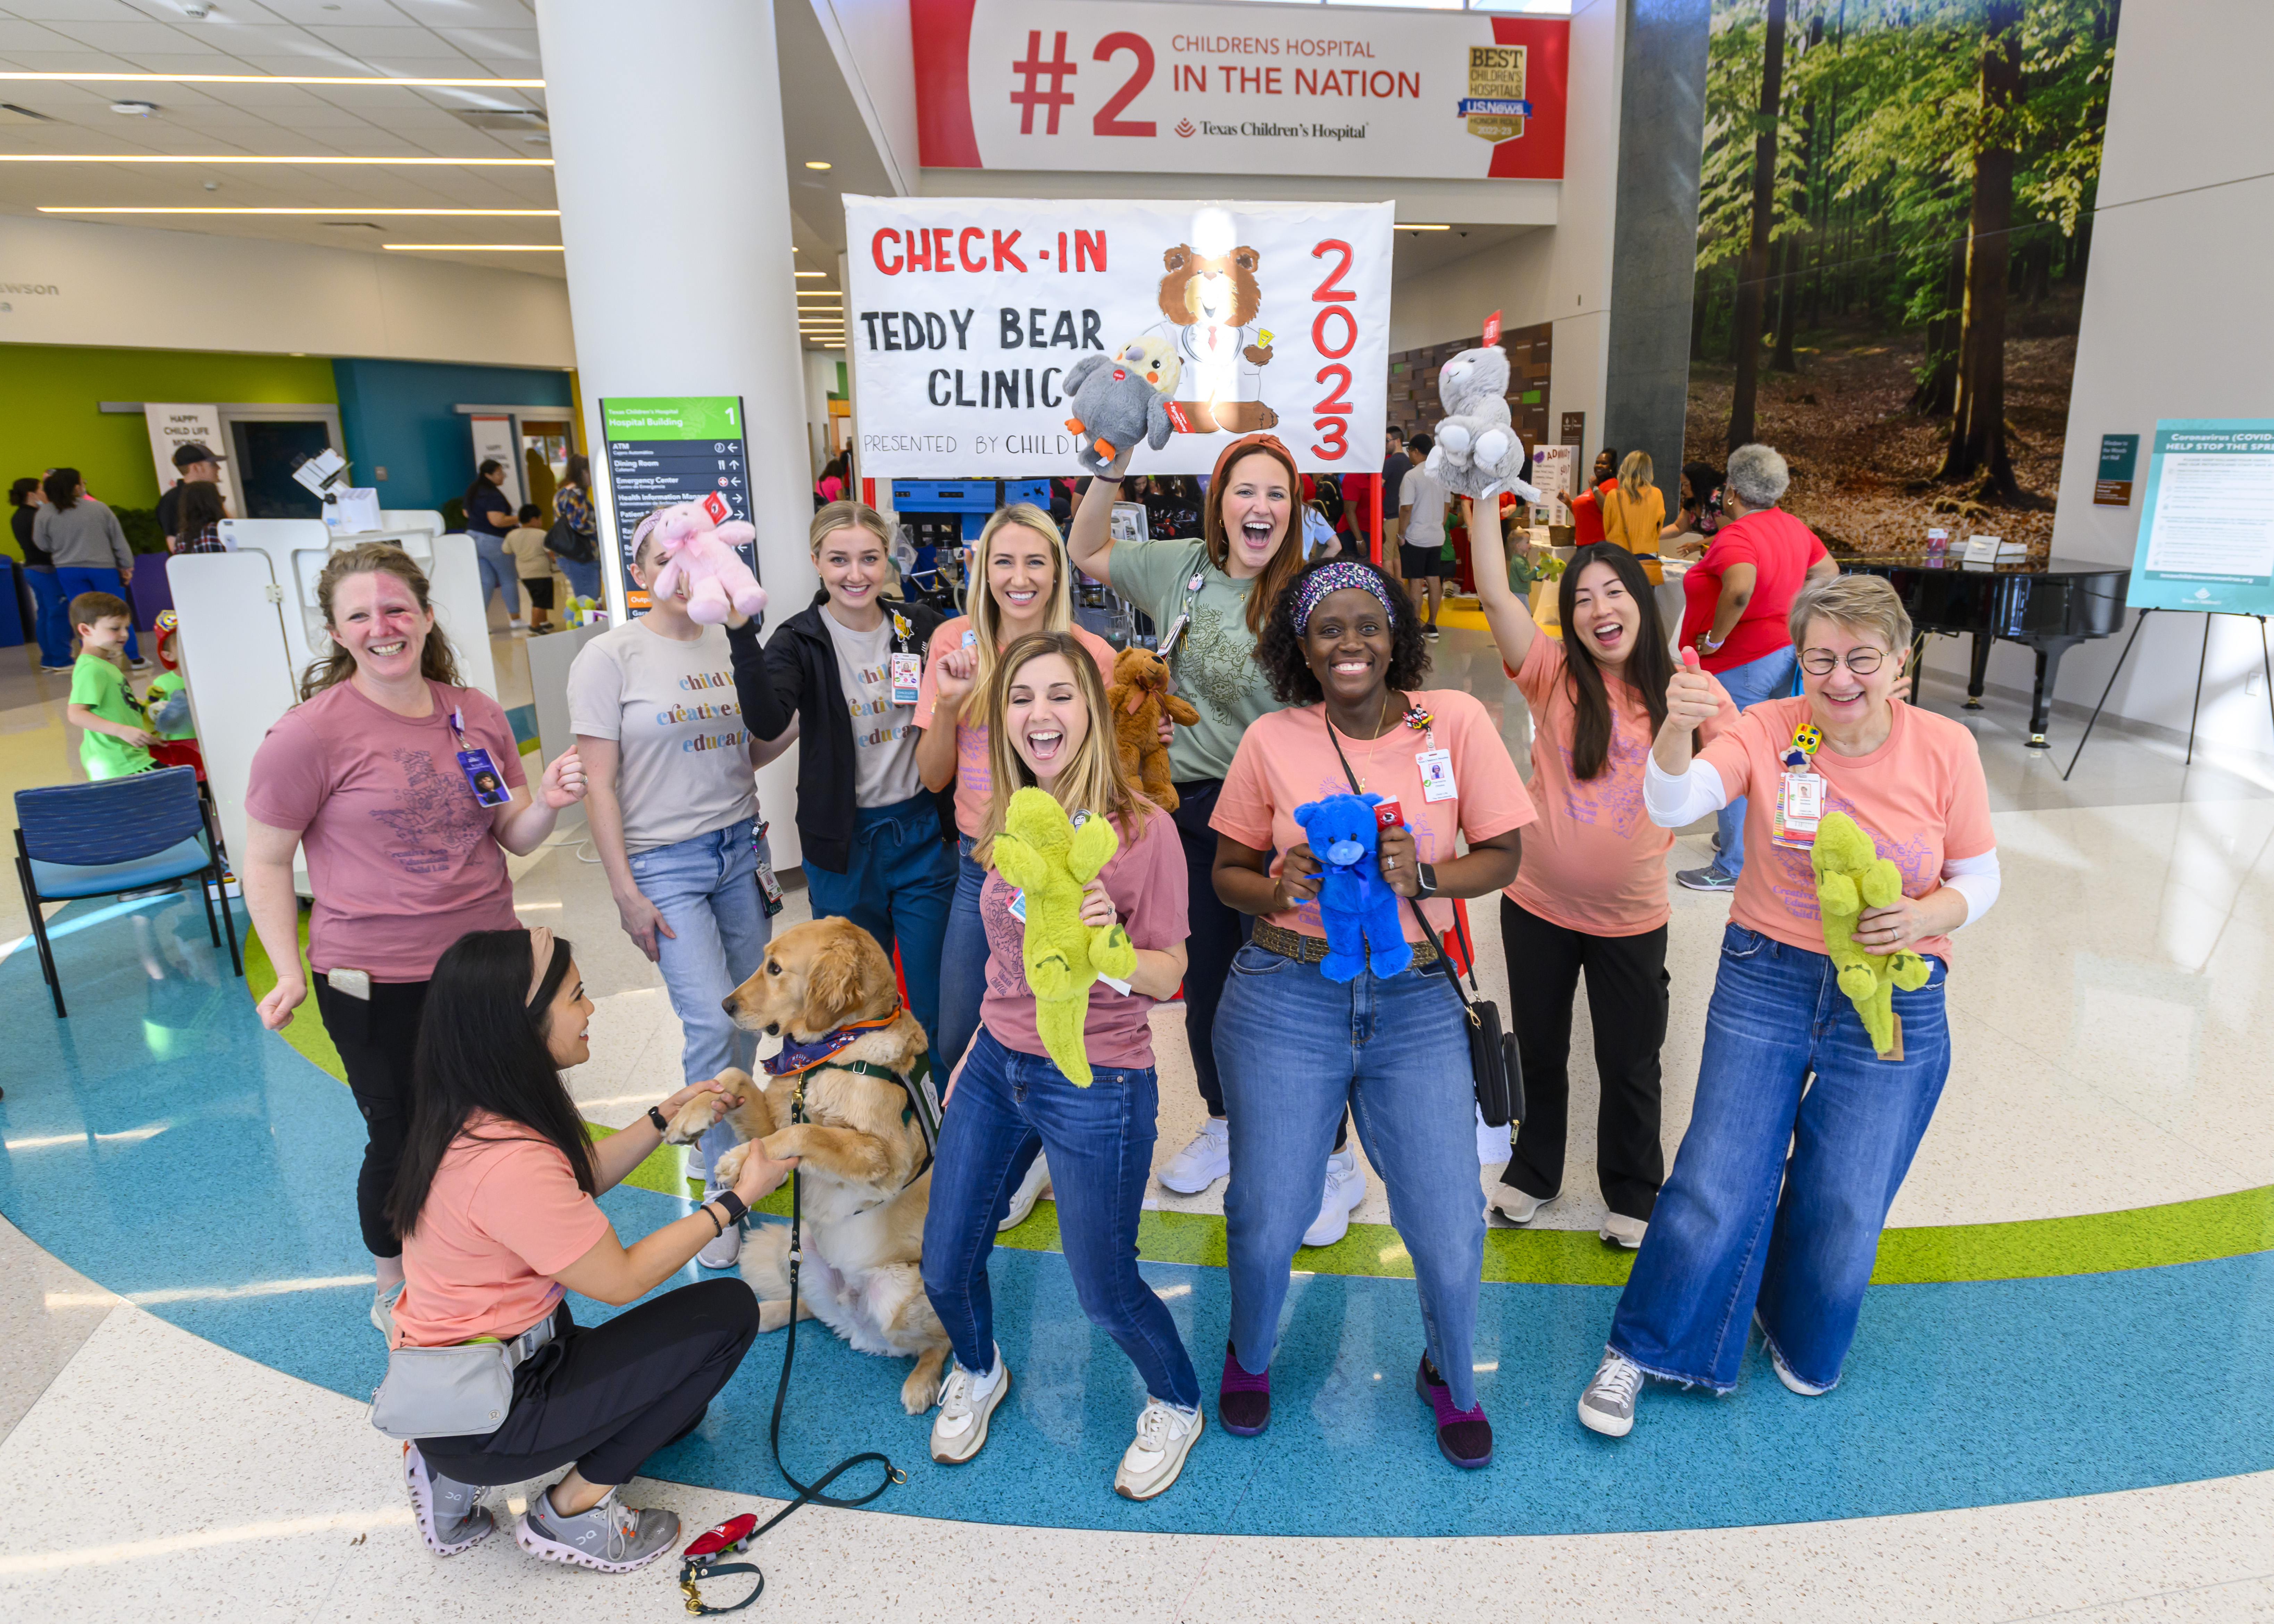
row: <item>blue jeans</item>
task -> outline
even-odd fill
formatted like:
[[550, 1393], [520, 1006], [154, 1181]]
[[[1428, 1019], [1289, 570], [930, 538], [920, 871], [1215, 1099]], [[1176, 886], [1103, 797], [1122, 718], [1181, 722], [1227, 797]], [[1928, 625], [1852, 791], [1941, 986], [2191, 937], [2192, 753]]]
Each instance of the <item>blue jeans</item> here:
[[[628, 859], [634, 880], [674, 934], [656, 933], [659, 968], [684, 1034], [682, 1071], [687, 1083], [711, 1079], [730, 1066], [749, 1067], [755, 1052], [755, 1037], [736, 1028], [722, 1006], [727, 996], [759, 968], [772, 930], [757, 883], [753, 820], [742, 819], [722, 829], [632, 855]], [[703, 1135], [698, 1146], [706, 1167], [738, 1142], [732, 1125], [721, 1120]]]
[[1198, 1380], [1172, 1317], [1136, 1267], [1136, 1238], [1156, 1136], [1156, 1074], [1153, 1069], [1095, 1067], [1092, 1086], [1077, 1087], [1049, 1058], [1011, 1050], [983, 1031], [976, 1038], [942, 1119], [922, 1243], [922, 1273], [926, 1292], [964, 1368], [977, 1372], [992, 1367], [995, 1342], [987, 1262], [1010, 1196], [1039, 1145], [1050, 1160], [1063, 1252], [1081, 1306], [1091, 1322], [1113, 1338], [1134, 1365], [1150, 1396], [1190, 1410], [1201, 1402]]
[[[106, 592], [125, 599], [127, 590], [120, 572], [113, 568], [58, 567], [56, 571], [56, 588], [64, 603], [66, 621], [69, 601], [81, 593], [94, 591]], [[130, 631], [124, 646], [129, 660], [139, 660], [138, 643], [130, 614]], [[66, 635], [73, 635], [74, 629], [66, 625]], [[72, 664], [67, 657], [61, 664]]]
[[980, 916], [979, 899], [987, 871], [971, 855], [975, 843], [968, 836], [959, 836], [956, 880], [946, 927], [940, 973], [938, 1004], [939, 1026], [933, 1034], [935, 1046], [952, 1068], [968, 1046], [979, 1023], [990, 948]]
[[556, 555], [557, 567], [568, 582], [573, 594], [579, 598], [590, 598], [598, 602], [603, 598], [601, 565], [597, 558], [590, 563], [582, 563], [571, 560], [563, 555]]
[[[1789, 644], [1751, 662], [1715, 674], [1739, 710], [1788, 693], [1796, 665], [1796, 652]], [[1746, 800], [1740, 796], [1715, 816], [1721, 846], [1713, 866], [1733, 877], [1741, 873], [1743, 864], [1743, 831]]]
[[1726, 929], [1691, 1118], [1614, 1319], [1608, 1345], [1654, 1374], [1726, 1392], [1736, 1383], [1755, 1309], [1776, 1355], [1809, 1385], [1836, 1384], [1853, 1337], [1884, 1221], [1939, 1098], [1951, 1060], [1941, 959], [1924, 989], [1894, 993], [1904, 1059], [1879, 1061], [1826, 956], [1794, 948], [1733, 923]]
[[897, 943], [911, 1011], [931, 1041], [930, 1059], [934, 1078], [947, 1078], [954, 1056], [944, 1056], [937, 1040], [942, 957], [956, 874], [955, 853], [941, 840], [937, 803], [928, 791], [891, 807], [858, 808], [848, 867], [844, 873], [832, 873], [810, 861], [804, 865], [812, 918], [844, 917], [870, 932], [890, 954]]
[[[1318, 969], [1248, 943], [1235, 954], [1214, 1026], [1214, 1048], [1230, 1124], [1231, 1174], [1224, 1198], [1234, 1352], [1244, 1370], [1261, 1373], [1273, 1358], [1291, 1262], [1304, 1231], [1318, 1215], [1326, 1164], [1346, 1101], [1369, 1161], [1387, 1184], [1393, 1222], [1412, 1260], [1428, 1352], [1461, 1410], [1476, 1406], [1472, 1354], [1486, 1222], [1476, 1169], [1473, 1091], [1463, 1013], [1441, 970], [1412, 967], [1386, 980], [1364, 970], [1350, 983], [1329, 982]], [[1066, 1181], [1052, 1161], [1054, 1188]]]
[[477, 530], [471, 533], [477, 547], [478, 574], [482, 590], [482, 604], [485, 615], [492, 591], [501, 593], [509, 620], [522, 615], [516, 566], [501, 539]]
[[71, 646], [74, 634], [67, 615], [67, 602], [56, 569], [26, 566], [24, 574], [34, 603], [34, 632], [43, 667], [68, 667], [74, 664]]

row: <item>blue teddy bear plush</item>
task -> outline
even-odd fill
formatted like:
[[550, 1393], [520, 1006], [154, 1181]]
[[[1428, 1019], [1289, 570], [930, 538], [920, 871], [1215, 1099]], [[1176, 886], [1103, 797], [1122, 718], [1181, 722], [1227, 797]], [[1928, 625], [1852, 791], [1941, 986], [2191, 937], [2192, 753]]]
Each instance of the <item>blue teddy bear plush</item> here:
[[1293, 814], [1321, 868], [1319, 906], [1329, 951], [1319, 966], [1326, 979], [1347, 983], [1367, 967], [1370, 948], [1373, 974], [1382, 978], [1397, 974], [1411, 966], [1412, 951], [1402, 931], [1399, 898], [1380, 874], [1375, 806], [1386, 799], [1379, 794], [1337, 794], [1298, 808]]

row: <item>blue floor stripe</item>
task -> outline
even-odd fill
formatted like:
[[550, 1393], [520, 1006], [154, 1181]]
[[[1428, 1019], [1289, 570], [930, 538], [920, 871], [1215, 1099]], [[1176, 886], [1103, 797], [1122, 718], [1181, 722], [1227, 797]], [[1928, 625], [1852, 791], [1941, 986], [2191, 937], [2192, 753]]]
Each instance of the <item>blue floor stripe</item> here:
[[[1487, 1285], [1476, 1358], [1499, 1458], [1483, 1473], [1460, 1473], [1441, 1460], [1411, 1380], [1420, 1337], [1412, 1282], [1323, 1275], [1298, 1280], [1279, 1357], [1273, 1429], [1254, 1440], [1210, 1431], [1172, 1492], [1141, 1507], [1112, 1495], [1110, 1477], [1143, 1397], [1126, 1359], [1082, 1318], [1059, 1256], [1000, 1250], [992, 1266], [999, 1339], [1016, 1380], [983, 1457], [963, 1469], [936, 1468], [923, 1452], [928, 1424], [897, 1409], [905, 1362], [856, 1355], [812, 1321], [802, 1327], [786, 1441], [793, 1467], [809, 1477], [850, 1451], [884, 1447], [910, 1475], [877, 1508], [975, 1522], [1153, 1531], [1326, 1535], [1569, 1533], [1744, 1525], [1933, 1510], [2108, 1492], [2274, 1468], [2274, 1370], [2255, 1355], [2274, 1335], [2274, 1255], [2047, 1280], [1881, 1287], [1871, 1291], [1847, 1380], [1812, 1402], [1785, 1393], [1757, 1352], [1730, 1397], [1651, 1387], [1634, 1436], [1615, 1444], [1582, 1431], [1572, 1414], [1616, 1301], [1607, 1287]], [[13, 1020], [0, 1118], [0, 1213], [75, 1268], [196, 1335], [322, 1387], [365, 1398], [382, 1374], [384, 1352], [364, 1315], [369, 1288], [308, 1283], [368, 1274], [350, 1199], [362, 1126], [346, 1091], [258, 1026], [240, 987], [204, 946], [203, 910], [176, 898], [58, 940], [72, 1018], [53, 1020], [28, 950], [0, 965]], [[780, 1493], [764, 1439], [783, 1337], [764, 1338], [697, 1433], [650, 1463], [652, 1475], [745, 1492]], [[1147, 1264], [1211, 1392], [1228, 1314], [1222, 1270]], [[627, 1242], [686, 1209], [666, 1196], [620, 1189], [604, 1203]], [[608, 1311], [577, 1298], [588, 1322]]]

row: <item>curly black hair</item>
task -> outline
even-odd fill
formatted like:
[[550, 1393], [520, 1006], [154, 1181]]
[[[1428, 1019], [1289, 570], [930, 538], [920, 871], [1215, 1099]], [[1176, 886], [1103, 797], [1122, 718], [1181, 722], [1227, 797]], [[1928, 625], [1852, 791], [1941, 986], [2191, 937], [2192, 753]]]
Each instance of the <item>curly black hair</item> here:
[[[1323, 700], [1322, 689], [1310, 666], [1294, 623], [1294, 609], [1307, 577], [1329, 564], [1352, 561], [1329, 558], [1314, 561], [1291, 578], [1273, 605], [1256, 643], [1254, 658], [1265, 674], [1276, 698], [1287, 704], [1314, 704]], [[1424, 635], [1402, 587], [1374, 565], [1360, 561], [1356, 565], [1375, 577], [1390, 608], [1391, 649], [1387, 680], [1389, 688], [1409, 692], [1420, 686], [1431, 669], [1431, 658]]]

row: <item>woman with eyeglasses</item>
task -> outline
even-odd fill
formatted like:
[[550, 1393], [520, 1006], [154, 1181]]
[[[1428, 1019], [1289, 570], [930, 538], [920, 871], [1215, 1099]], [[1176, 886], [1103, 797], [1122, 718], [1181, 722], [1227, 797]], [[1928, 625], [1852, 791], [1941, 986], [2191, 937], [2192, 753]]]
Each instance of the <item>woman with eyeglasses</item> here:
[[[1578, 1402], [1581, 1424], [1609, 1437], [1629, 1432], [1644, 1376], [1731, 1390], [1756, 1323], [1779, 1380], [1803, 1397], [1826, 1395], [1841, 1377], [1886, 1214], [1936, 1106], [1952, 1061], [1944, 998], [1954, 934], [1992, 906], [2000, 883], [1984, 778], [1973, 735], [1958, 723], [1894, 699], [1913, 632], [1898, 595], [1884, 579], [1857, 575], [1812, 583], [1794, 599], [1788, 628], [1798, 650], [1803, 694], [1758, 703], [1693, 758], [1692, 730], [1714, 715], [1721, 697], [1694, 664], [1675, 672], [1643, 783], [1653, 822], [1679, 828], [1744, 796], [1753, 853], [1732, 898], [1690, 1124], [1615, 1313], [1602, 1363]], [[1854, 819], [1902, 874], [1901, 894], [1889, 906], [1863, 909], [1853, 938], [1867, 954], [1916, 953], [1929, 963], [1926, 984], [1892, 995], [1899, 1026], [1890, 1054], [1879, 1055], [1826, 951], [1811, 859], [1814, 824], [1781, 810], [1811, 800]]]

